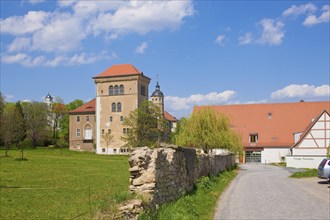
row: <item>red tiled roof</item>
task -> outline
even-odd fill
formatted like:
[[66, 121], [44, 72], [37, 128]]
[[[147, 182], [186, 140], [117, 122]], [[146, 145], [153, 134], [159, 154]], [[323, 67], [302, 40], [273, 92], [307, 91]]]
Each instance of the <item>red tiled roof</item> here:
[[119, 65], [114, 65], [109, 68], [103, 72], [93, 78], [98, 78], [114, 76], [129, 75], [133, 75], [137, 74], [142, 75], [144, 74], [132, 65], [130, 64], [117, 64]]
[[69, 112], [70, 114], [79, 113], [95, 113], [96, 99], [94, 99], [90, 101], [75, 109]]
[[242, 135], [243, 145], [246, 147], [250, 147], [249, 139], [249, 135], [252, 134], [258, 133], [258, 142], [253, 146], [258, 147], [291, 147], [294, 143], [294, 138], [293, 133], [306, 131], [305, 130], [312, 120], [316, 118], [325, 110], [330, 111], [330, 102], [298, 102], [296, 103], [283, 103], [261, 104], [223, 105], [225, 106], [195, 106], [194, 111], [202, 108], [209, 107], [214, 109], [219, 112], [223, 113], [229, 117], [232, 128], [234, 129]]
[[177, 122], [178, 121], [175, 117], [168, 113], [169, 112], [164, 111], [164, 116], [166, 120], [173, 122]]

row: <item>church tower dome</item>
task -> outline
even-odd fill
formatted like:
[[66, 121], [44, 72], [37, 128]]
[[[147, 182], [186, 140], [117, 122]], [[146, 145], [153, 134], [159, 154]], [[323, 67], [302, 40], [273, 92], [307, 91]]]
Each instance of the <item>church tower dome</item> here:
[[45, 103], [48, 104], [46, 105], [50, 107], [52, 105], [53, 101], [53, 97], [48, 93], [46, 97], [45, 98]]
[[164, 95], [162, 91], [161, 92], [160, 87], [158, 82], [157, 80], [156, 89], [152, 94], [151, 97], [151, 101], [160, 108], [162, 116], [164, 113]]

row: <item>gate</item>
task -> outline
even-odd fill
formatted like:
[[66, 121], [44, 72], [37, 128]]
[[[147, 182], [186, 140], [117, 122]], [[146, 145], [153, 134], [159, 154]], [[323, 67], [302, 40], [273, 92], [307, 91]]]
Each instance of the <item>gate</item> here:
[[261, 163], [261, 151], [246, 151], [245, 154], [245, 162], [248, 163], [250, 162]]

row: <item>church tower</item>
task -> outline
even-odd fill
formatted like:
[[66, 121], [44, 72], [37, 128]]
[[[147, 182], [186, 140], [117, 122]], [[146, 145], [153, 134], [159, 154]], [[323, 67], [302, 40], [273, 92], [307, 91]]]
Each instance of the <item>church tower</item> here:
[[160, 91], [160, 87], [158, 82], [157, 80], [156, 89], [152, 94], [151, 96], [151, 100], [155, 105], [159, 106], [160, 110], [161, 110], [161, 114], [164, 115], [164, 96], [162, 91]]
[[46, 97], [45, 98], [45, 102], [47, 105], [49, 109], [53, 103], [53, 97], [48, 93]]

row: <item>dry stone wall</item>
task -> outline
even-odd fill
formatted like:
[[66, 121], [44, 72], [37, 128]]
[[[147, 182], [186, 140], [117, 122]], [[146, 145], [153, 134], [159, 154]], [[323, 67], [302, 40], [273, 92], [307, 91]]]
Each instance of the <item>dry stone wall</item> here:
[[198, 178], [212, 174], [212, 175], [216, 175], [220, 172], [232, 167], [235, 163], [234, 155], [217, 155], [197, 154], [195, 149], [178, 147], [171, 145], [163, 146], [160, 148], [150, 149], [146, 147], [135, 149], [131, 154], [129, 160], [130, 168], [129, 170], [131, 175], [130, 182], [130, 190], [147, 198], [149, 203], [152, 207], [167, 202], [172, 201], [176, 199], [186, 192], [191, 191]]

